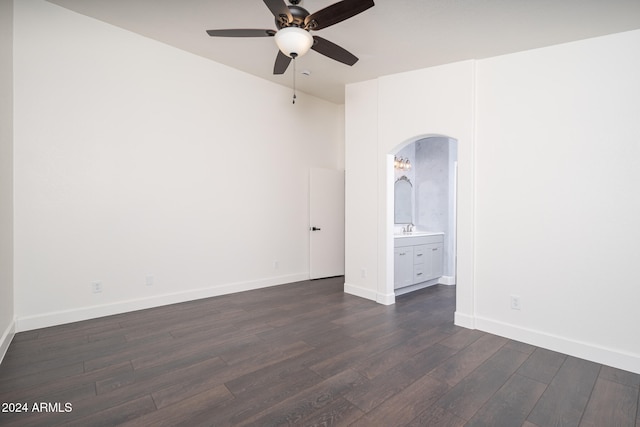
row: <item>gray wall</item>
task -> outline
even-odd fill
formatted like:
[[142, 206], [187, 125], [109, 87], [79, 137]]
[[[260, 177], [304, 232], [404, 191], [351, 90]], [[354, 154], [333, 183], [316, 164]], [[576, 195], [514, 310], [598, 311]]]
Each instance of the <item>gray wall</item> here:
[[449, 143], [447, 138], [428, 138], [416, 142], [416, 209], [417, 225], [425, 230], [434, 231], [443, 231], [448, 229], [449, 223], [449, 208], [448, 203], [449, 181]]
[[455, 276], [455, 185], [455, 163], [457, 159], [456, 141], [445, 137], [430, 137], [415, 142], [415, 216], [418, 229], [428, 231], [443, 231], [445, 235], [444, 253], [445, 257], [445, 276]]

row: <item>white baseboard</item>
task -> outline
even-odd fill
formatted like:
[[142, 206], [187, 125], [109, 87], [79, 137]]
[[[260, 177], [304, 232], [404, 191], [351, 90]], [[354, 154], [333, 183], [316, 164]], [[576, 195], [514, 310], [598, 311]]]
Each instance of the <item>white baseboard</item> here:
[[391, 305], [395, 303], [395, 294], [383, 294], [376, 291], [370, 289], [364, 288], [351, 284], [345, 282], [344, 287], [344, 292], [349, 294], [370, 300], [374, 301], [380, 304], [387, 305]]
[[414, 285], [403, 287], [404, 288], [395, 289], [395, 296], [398, 296], [439, 284], [448, 286], [455, 285], [455, 276], [442, 276], [442, 277], [419, 283]]
[[475, 318], [472, 316], [456, 311], [454, 314], [454, 324], [468, 329], [476, 329], [475, 324]]
[[395, 304], [395, 297], [396, 295], [394, 293], [390, 294], [384, 294], [378, 293], [376, 298], [376, 302], [383, 305], [390, 305]]
[[377, 293], [376, 291], [361, 287], [351, 284], [344, 282], [344, 292], [349, 294], [374, 301], [378, 300], [377, 299]]
[[456, 285], [456, 277], [454, 276], [443, 276], [438, 279], [438, 284], [446, 285], [449, 286]]
[[1, 364], [12, 340], [15, 334], [15, 321], [11, 321], [11, 322], [3, 333], [0, 339], [0, 362]]
[[439, 281], [435, 279], [408, 286], [401, 288], [395, 289], [395, 295], [398, 296], [422, 289], [439, 284]]
[[[640, 355], [625, 352], [585, 342], [574, 340], [540, 331], [528, 329], [487, 318], [475, 317], [475, 325], [477, 329], [497, 335], [580, 358], [628, 371], [640, 374]], [[456, 324], [458, 324], [458, 316], [456, 312]]]
[[91, 319], [117, 314], [178, 303], [228, 294], [307, 280], [309, 279], [308, 273], [300, 273], [252, 281], [233, 283], [206, 288], [129, 300], [68, 310], [45, 313], [31, 316], [18, 317], [15, 322], [15, 330], [19, 332]]

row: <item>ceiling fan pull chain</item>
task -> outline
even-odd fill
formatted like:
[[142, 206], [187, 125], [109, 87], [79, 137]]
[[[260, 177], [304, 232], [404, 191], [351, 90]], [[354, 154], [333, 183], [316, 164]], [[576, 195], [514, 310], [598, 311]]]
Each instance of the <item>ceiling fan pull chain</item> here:
[[293, 63], [293, 98], [292, 103], [295, 104], [296, 98], [296, 59], [297, 55], [294, 53], [293, 55], [292, 53]]

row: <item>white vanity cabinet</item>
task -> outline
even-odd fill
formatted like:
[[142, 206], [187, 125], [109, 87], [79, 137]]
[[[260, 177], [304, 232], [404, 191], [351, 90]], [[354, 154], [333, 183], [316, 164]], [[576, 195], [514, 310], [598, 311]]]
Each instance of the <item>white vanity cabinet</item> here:
[[396, 289], [416, 284], [441, 277], [443, 275], [444, 261], [443, 253], [444, 233], [417, 233], [409, 235], [399, 235], [394, 238], [394, 288]]

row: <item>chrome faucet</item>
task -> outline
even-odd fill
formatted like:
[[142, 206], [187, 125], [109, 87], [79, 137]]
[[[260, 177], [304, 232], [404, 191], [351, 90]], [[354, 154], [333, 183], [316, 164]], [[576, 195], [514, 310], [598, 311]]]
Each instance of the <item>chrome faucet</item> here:
[[403, 232], [408, 233], [412, 232], [414, 227], [413, 223], [409, 223], [404, 229], [403, 227]]

